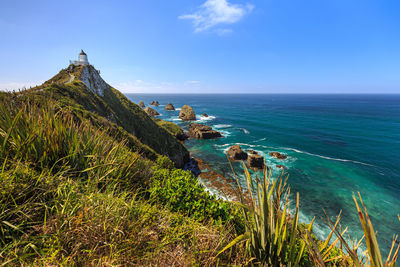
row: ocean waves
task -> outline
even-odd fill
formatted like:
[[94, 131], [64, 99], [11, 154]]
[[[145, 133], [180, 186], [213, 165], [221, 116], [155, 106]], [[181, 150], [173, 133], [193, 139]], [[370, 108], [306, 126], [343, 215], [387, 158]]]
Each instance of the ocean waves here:
[[305, 154], [311, 156], [317, 157], [329, 160], [345, 162], [349, 162], [353, 163], [358, 164], [369, 166], [373, 166], [373, 165], [366, 163], [358, 161], [350, 160], [346, 159], [336, 158], [320, 155], [307, 152], [292, 148], [288, 148], [284, 147], [280, 149], [283, 149], [293, 151], [297, 153]]

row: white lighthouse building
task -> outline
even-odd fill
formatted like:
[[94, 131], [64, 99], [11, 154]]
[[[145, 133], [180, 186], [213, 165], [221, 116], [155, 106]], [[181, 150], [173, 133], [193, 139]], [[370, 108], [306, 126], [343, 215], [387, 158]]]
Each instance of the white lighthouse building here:
[[70, 60], [70, 64], [77, 65], [89, 65], [87, 54], [82, 50], [81, 51], [79, 54], [79, 59], [77, 60]]

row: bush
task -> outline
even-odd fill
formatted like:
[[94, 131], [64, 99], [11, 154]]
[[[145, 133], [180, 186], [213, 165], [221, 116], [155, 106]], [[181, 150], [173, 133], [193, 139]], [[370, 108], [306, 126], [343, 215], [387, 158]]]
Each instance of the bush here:
[[[168, 169], [155, 166], [153, 175], [150, 182], [149, 192], [152, 200], [167, 206], [173, 211], [178, 211], [196, 219], [200, 221], [206, 221], [211, 220], [217, 222], [225, 222], [238, 219], [238, 213], [232, 204], [216, 198], [215, 195], [210, 195], [194, 176], [189, 171], [185, 171], [178, 169]], [[163, 165], [165, 162], [163, 159]]]

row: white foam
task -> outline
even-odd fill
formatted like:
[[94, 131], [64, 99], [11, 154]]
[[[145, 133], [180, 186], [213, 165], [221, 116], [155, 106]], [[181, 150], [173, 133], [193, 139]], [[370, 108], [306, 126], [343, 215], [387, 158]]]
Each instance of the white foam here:
[[226, 144], [218, 145], [216, 144], [213, 146], [218, 147], [222, 147], [231, 146], [231, 144]]
[[201, 123], [202, 122], [213, 120], [217, 117], [214, 116], [207, 116], [209, 117], [201, 116], [196, 116], [196, 120]]
[[227, 128], [232, 127], [232, 125], [226, 124], [216, 124], [218, 125], [213, 125], [213, 127], [219, 129], [223, 128]]
[[268, 138], [261, 138], [261, 139], [250, 142], [251, 143], [256, 143], [261, 142], [266, 140]]
[[176, 121], [181, 121], [181, 119], [177, 116], [173, 116], [169, 118], [171, 119], [169, 120]]
[[350, 160], [346, 159], [334, 158], [326, 156], [324, 156], [307, 152], [299, 150], [292, 148], [285, 148], [285, 147], [281, 149], [283, 149], [290, 150], [295, 152], [304, 154], [321, 158], [330, 160], [346, 162], [350, 162], [363, 165], [372, 166], [374, 166], [373, 165], [357, 161]]
[[250, 133], [247, 129], [243, 128], [237, 128], [242, 131], [246, 134], [250, 134]]
[[179, 111], [181, 110], [181, 108], [177, 108], [174, 110]]
[[227, 137], [231, 135], [231, 132], [224, 130], [220, 130], [220, 134], [221, 133], [223, 137]]

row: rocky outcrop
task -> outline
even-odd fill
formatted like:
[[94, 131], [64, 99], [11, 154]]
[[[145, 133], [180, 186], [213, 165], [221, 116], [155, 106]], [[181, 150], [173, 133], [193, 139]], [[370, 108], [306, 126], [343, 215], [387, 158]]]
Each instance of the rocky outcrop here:
[[165, 110], [174, 111], [175, 109], [172, 103], [168, 103], [164, 108]]
[[89, 90], [98, 95], [102, 97], [104, 96], [104, 91], [110, 87], [101, 77], [98, 71], [92, 66], [88, 65], [83, 67], [79, 78], [87, 87]]
[[145, 106], [144, 102], [142, 101], [139, 102], [139, 107], [144, 108]]
[[261, 155], [255, 154], [250, 154], [249, 156], [248, 154], [247, 165], [247, 166], [254, 169], [259, 169], [257, 170], [263, 169], [264, 165], [264, 159]]
[[208, 114], [204, 113], [201, 115], [204, 117], [208, 117]]
[[245, 152], [241, 149], [240, 145], [234, 145], [229, 148], [227, 152], [231, 160], [247, 160], [248, 156], [246, 152]]
[[283, 169], [287, 168], [283, 165], [276, 165], [277, 168]]
[[147, 107], [143, 110], [151, 117], [152, 117], [160, 115], [157, 111], [149, 107]]
[[155, 106], [157, 106], [155, 107], [159, 106], [159, 102], [158, 101], [154, 101], [154, 100], [149, 104]]
[[179, 118], [185, 121], [196, 120], [196, 116], [194, 111], [192, 107], [188, 105], [184, 105], [181, 109], [181, 110], [179, 114]]
[[191, 123], [189, 129], [189, 135], [194, 138], [201, 139], [212, 139], [222, 137], [221, 133], [212, 129], [212, 127], [201, 124], [195, 123]]
[[282, 154], [278, 152], [273, 152], [269, 153], [270, 155], [271, 156], [278, 159], [286, 159], [287, 157], [287, 155]]

